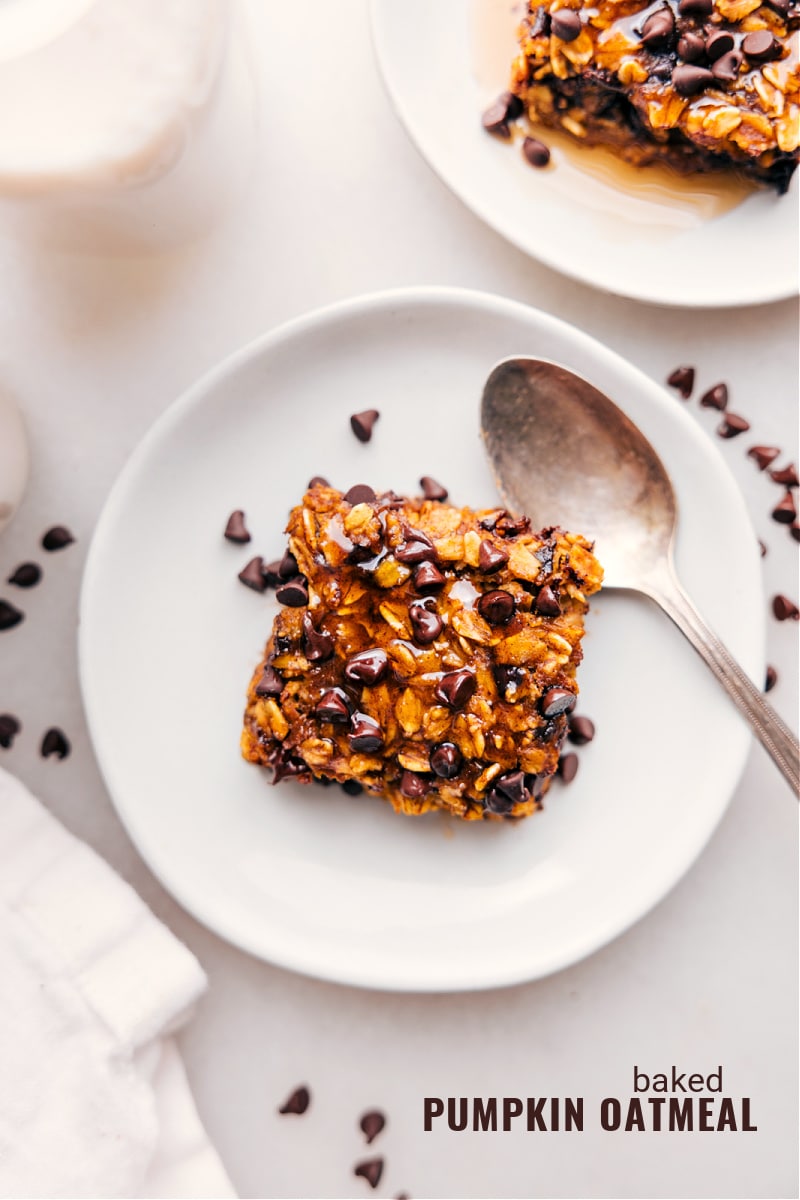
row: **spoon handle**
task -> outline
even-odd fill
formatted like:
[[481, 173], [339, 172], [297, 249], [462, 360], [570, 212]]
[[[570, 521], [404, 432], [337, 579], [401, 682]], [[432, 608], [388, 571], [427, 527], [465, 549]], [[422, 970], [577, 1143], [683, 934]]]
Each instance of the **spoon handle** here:
[[800, 750], [797, 740], [774, 709], [769, 705], [719, 639], [706, 624], [684, 592], [673, 570], [665, 570], [650, 578], [641, 589], [657, 602], [698, 652], [745, 716], [759, 739], [797, 794], [800, 787], [798, 764]]

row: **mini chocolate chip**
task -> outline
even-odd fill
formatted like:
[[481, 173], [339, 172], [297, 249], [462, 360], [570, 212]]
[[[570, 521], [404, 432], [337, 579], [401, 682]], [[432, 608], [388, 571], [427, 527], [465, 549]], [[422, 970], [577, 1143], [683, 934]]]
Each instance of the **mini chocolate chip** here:
[[796, 605], [787, 597], [779, 594], [773, 597], [772, 604], [773, 613], [778, 620], [782, 621], [791, 619], [796, 621], [800, 616], [800, 611]]
[[675, 67], [672, 76], [672, 82], [675, 89], [680, 95], [687, 97], [697, 95], [715, 81], [711, 71], [703, 67], [689, 64], [682, 64]]
[[280, 604], [290, 607], [305, 607], [308, 603], [307, 581], [304, 576], [299, 575], [282, 584], [276, 591], [276, 597]]
[[539, 590], [534, 604], [535, 610], [539, 615], [554, 617], [561, 614], [561, 609], [559, 601], [555, 593], [550, 585], [546, 585]]
[[332, 657], [334, 650], [334, 643], [332, 635], [327, 631], [315, 628], [310, 613], [304, 613], [302, 623], [305, 657], [312, 662], [322, 662]]
[[712, 66], [711, 71], [714, 79], [723, 82], [733, 82], [737, 79], [743, 60], [743, 56], [739, 50], [734, 49], [721, 56]]
[[504, 514], [499, 517], [495, 526], [495, 530], [503, 537], [513, 537], [526, 532], [530, 529], [530, 519], [526, 516], [522, 516], [518, 518], [513, 518], [507, 514]]
[[544, 716], [549, 718], [564, 713], [569, 713], [574, 709], [577, 699], [576, 695], [567, 689], [554, 687], [547, 690], [542, 696], [540, 702], [540, 709]]
[[374, 503], [376, 500], [376, 494], [372, 488], [364, 484], [357, 484], [350, 488], [344, 496], [344, 500], [352, 506], [362, 503]]
[[491, 104], [482, 114], [482, 126], [488, 132], [506, 139], [511, 136], [508, 120], [508, 108], [501, 98]]
[[361, 1118], [359, 1124], [361, 1130], [365, 1136], [368, 1145], [372, 1142], [385, 1127], [386, 1121], [384, 1114], [378, 1110], [368, 1110]]
[[668, 385], [677, 389], [684, 399], [688, 399], [693, 389], [695, 376], [695, 371], [693, 367], [687, 366], [682, 366], [677, 368], [668, 376], [667, 381]]
[[378, 648], [371, 648], [357, 653], [349, 658], [345, 665], [344, 676], [348, 681], [366, 686], [374, 686], [383, 680], [389, 671], [389, 660], [385, 651]]
[[47, 531], [43, 536], [41, 542], [42, 547], [48, 551], [57, 551], [73, 543], [75, 539], [71, 533], [66, 527], [60, 526], [54, 526]]
[[0, 747], [7, 749], [12, 747], [14, 738], [21, 729], [21, 725], [18, 719], [11, 714], [0, 714]]
[[790, 525], [794, 522], [797, 516], [797, 512], [793, 496], [791, 491], [787, 490], [783, 498], [772, 511], [772, 518], [778, 523]]
[[384, 744], [384, 738], [381, 728], [375, 720], [366, 714], [357, 712], [352, 715], [350, 726], [349, 743], [351, 750], [368, 754], [374, 753], [382, 749]]
[[424, 534], [419, 531], [408, 530], [405, 540], [394, 551], [395, 557], [404, 564], [413, 565], [426, 561], [434, 561], [438, 558], [435, 548], [431, 540]]
[[427, 645], [435, 641], [442, 631], [443, 627], [443, 620], [436, 611], [428, 606], [433, 603], [431, 599], [419, 601], [414, 601], [408, 606], [408, 610], [413, 632], [413, 639], [420, 645]]
[[708, 58], [712, 63], [718, 60], [725, 54], [734, 49], [735, 43], [732, 34], [726, 30], [714, 30], [708, 34], [706, 41], [706, 53]]
[[497, 524], [500, 519], [506, 515], [505, 510], [499, 509], [492, 512], [488, 515], [480, 520], [479, 524], [482, 529], [489, 531], [495, 530]]
[[373, 427], [380, 415], [379, 410], [365, 410], [350, 417], [351, 428], [356, 436], [362, 443], [366, 443], [371, 440]]
[[316, 487], [329, 487], [331, 486], [328, 480], [324, 477], [318, 475], [311, 478], [307, 486], [307, 490], [310, 490]]
[[479, 552], [479, 569], [484, 572], [492, 573], [497, 571], [509, 561], [509, 554], [503, 549], [494, 545], [489, 540], [485, 540], [480, 543]]
[[750, 427], [749, 423], [744, 418], [732, 413], [726, 412], [723, 421], [717, 429], [717, 435], [724, 439], [730, 439], [739, 435], [743, 432], [747, 431]]
[[71, 748], [70, 743], [63, 731], [56, 727], [49, 728], [43, 738], [40, 749], [41, 756], [47, 758], [55, 754], [61, 761], [70, 755]]
[[37, 585], [40, 581], [42, 577], [42, 571], [38, 564], [30, 562], [26, 562], [17, 567], [7, 581], [10, 584], [26, 589]]
[[551, 15], [551, 29], [553, 34], [562, 41], [567, 42], [574, 41], [580, 34], [582, 30], [582, 23], [579, 14], [571, 9], [561, 9]]
[[282, 677], [272, 665], [268, 664], [264, 666], [261, 677], [255, 687], [255, 694], [260, 697], [277, 697], [281, 695], [283, 688], [283, 681]]
[[334, 723], [348, 723], [351, 715], [351, 703], [346, 693], [343, 689], [336, 687], [324, 692], [312, 711], [316, 717]]
[[558, 773], [564, 784], [568, 784], [573, 781], [578, 771], [579, 761], [578, 756], [574, 753], [568, 753], [561, 756], [558, 766]]
[[641, 42], [648, 50], [659, 50], [668, 46], [674, 36], [675, 28], [675, 22], [672, 10], [666, 6], [651, 14], [643, 24], [641, 32]]
[[354, 796], [361, 795], [364, 790], [363, 785], [356, 780], [352, 779], [344, 781], [341, 785], [342, 789], [347, 795]]
[[[244, 544], [250, 542], [251, 536], [246, 527], [243, 510], [234, 510], [228, 519], [224, 532], [224, 537], [230, 541], [239, 544]], [[46, 549], [55, 548], [47, 546], [43, 540]]]
[[276, 560], [264, 565], [263, 570], [264, 579], [267, 587], [276, 588], [282, 585], [283, 580], [280, 574], [281, 560]]
[[362, 1177], [368, 1182], [372, 1189], [377, 1188], [382, 1175], [384, 1164], [383, 1158], [375, 1158], [359, 1162], [354, 1169], [354, 1175], [358, 1177]]
[[728, 401], [728, 389], [726, 383], [719, 383], [704, 393], [699, 402], [702, 407], [712, 408], [722, 412], [726, 409]]
[[471, 670], [465, 668], [444, 674], [435, 687], [434, 692], [436, 697], [453, 709], [463, 708], [475, 692], [477, 684], [476, 677]]
[[425, 476], [420, 479], [420, 483], [425, 499], [433, 501], [443, 501], [447, 500], [449, 494], [446, 488], [433, 478], [428, 476]]
[[770, 476], [775, 482], [790, 488], [797, 487], [800, 482], [794, 464], [791, 464], [786, 467], [779, 470], [770, 471]]
[[494, 590], [483, 595], [478, 599], [476, 607], [481, 616], [492, 626], [501, 626], [507, 624], [513, 616], [515, 611], [515, 600], [511, 594], [502, 590]]
[[527, 801], [529, 797], [529, 791], [526, 784], [525, 774], [520, 770], [504, 774], [496, 780], [493, 791], [498, 792], [504, 796], [514, 805]]
[[568, 740], [575, 745], [584, 745], [590, 743], [593, 739], [595, 735], [595, 727], [593, 722], [587, 717], [580, 715], [571, 714], [569, 718], [568, 735]]
[[284, 554], [278, 566], [278, 574], [280, 578], [285, 580], [296, 577], [298, 573], [298, 566], [296, 558], [288, 548]]
[[525, 673], [522, 667], [503, 664], [496, 664], [493, 668], [493, 674], [499, 693], [503, 699], [513, 699], [525, 677]]
[[461, 767], [462, 761], [461, 752], [456, 745], [450, 742], [444, 742], [434, 747], [430, 754], [430, 767], [436, 776], [446, 779], [452, 779], [457, 775]]
[[757, 445], [750, 448], [747, 452], [748, 457], [753, 458], [759, 470], [763, 471], [779, 456], [781, 452], [778, 448], [761, 445]]
[[758, 542], [760, 552], [760, 556], [763, 558], [767, 555], [767, 547], [764, 542], [759, 539]]
[[781, 52], [781, 47], [779, 42], [769, 30], [763, 29], [746, 34], [741, 43], [741, 49], [747, 58], [753, 62], [760, 63], [769, 61], [779, 56]]
[[766, 671], [764, 691], [769, 693], [777, 683], [778, 677], [776, 669], [772, 666], [768, 665]]
[[506, 816], [510, 814], [513, 808], [513, 801], [506, 795], [495, 787], [490, 790], [484, 797], [484, 810], [497, 815]]
[[274, 772], [272, 782], [274, 786], [284, 779], [297, 779], [301, 777], [311, 778], [310, 770], [307, 764], [299, 757], [286, 755], [279, 758], [272, 764]]
[[11, 629], [21, 623], [24, 619], [24, 613], [8, 602], [4, 600], [0, 599], [0, 631]]
[[710, 16], [713, 10], [713, 0], [679, 0], [678, 7], [678, 11], [681, 16], [691, 16], [706, 17]]
[[677, 45], [677, 54], [685, 63], [694, 64], [702, 63], [706, 57], [706, 49], [705, 42], [702, 36], [694, 32], [686, 32], [680, 38]]
[[521, 149], [524, 157], [530, 165], [539, 168], [543, 168], [549, 164], [551, 157], [551, 152], [547, 145], [540, 140], [530, 136], [526, 136], [522, 143]]
[[264, 574], [264, 567], [263, 560], [259, 555], [250, 560], [238, 575], [239, 581], [249, 588], [263, 594], [267, 587], [267, 581]]
[[310, 1094], [309, 1089], [305, 1086], [301, 1086], [294, 1090], [285, 1102], [278, 1110], [279, 1114], [302, 1115], [307, 1111], [310, 1103]]
[[425, 795], [429, 788], [429, 783], [422, 775], [405, 769], [401, 778], [400, 789], [401, 793], [408, 798], [417, 799]]
[[431, 562], [422, 562], [414, 570], [413, 579], [414, 585], [417, 590], [423, 593], [438, 590], [446, 583], [445, 577], [435, 564]]

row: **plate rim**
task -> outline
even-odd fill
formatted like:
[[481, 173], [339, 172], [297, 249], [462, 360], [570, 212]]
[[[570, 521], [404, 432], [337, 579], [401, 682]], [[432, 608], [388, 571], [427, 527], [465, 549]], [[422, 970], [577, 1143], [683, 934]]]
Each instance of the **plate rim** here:
[[563, 276], [608, 295], [673, 309], [710, 310], [728, 310], [766, 305], [794, 298], [798, 293], [798, 285], [795, 280], [787, 280], [784, 284], [761, 288], [760, 292], [743, 299], [720, 294], [713, 301], [697, 297], [692, 293], [690, 280], [685, 293], [679, 297], [655, 296], [645, 289], [634, 286], [620, 288], [612, 286], [589, 270], [583, 273], [563, 264], [548, 251], [546, 242], [534, 250], [517, 229], [509, 229], [481, 198], [468, 197], [458, 183], [453, 181], [450, 171], [440, 165], [416, 127], [387, 69], [386, 42], [381, 28], [382, 12], [388, 9], [387, 0], [369, 0], [368, 6], [370, 35], [376, 64], [385, 91], [394, 112], [411, 143], [422, 159], [458, 202], [499, 236], [534, 260]]
[[[127, 458], [107, 494], [93, 532], [81, 582], [78, 615], [78, 675], [92, 750], [112, 805], [134, 848], [163, 887], [189, 915], [227, 942], [265, 962], [309, 977], [370, 990], [422, 994], [447, 994], [513, 986], [549, 976], [584, 960], [627, 932], [664, 900], [695, 865], [722, 819], [739, 784], [754, 742], [745, 725], [727, 761], [731, 781], [707, 816], [706, 827], [692, 852], [665, 888], [660, 882], [621, 922], [613, 920], [575, 949], [574, 945], [538, 964], [516, 957], [512, 966], [488, 976], [458, 968], [450, 980], [430, 980], [404, 972], [396, 976], [362, 967], [335, 969], [311, 962], [303, 952], [295, 955], [272, 951], [213, 912], [164, 867], [164, 859], [137, 826], [135, 807], [123, 801], [124, 788], [117, 789], [111, 756], [96, 735], [102, 702], [95, 697], [88, 658], [94, 579], [101, 573], [104, 544], [141, 464], [147, 460], [151, 449], [219, 384], [251, 362], [314, 328], [398, 308], [453, 305], [502, 316], [535, 318], [544, 329], [557, 330], [603, 359], [645, 381], [675, 421], [707, 452], [712, 452], [732, 487], [755, 548], [756, 536], [747, 507], [728, 465], [685, 410], [669, 405], [670, 397], [645, 372], [583, 330], [534, 306], [487, 291], [451, 286], [423, 285], [379, 290], [348, 297], [314, 309], [276, 325], [221, 359], [169, 404], [144, 433]], [[766, 617], [757, 628], [759, 666], [764, 667]]]

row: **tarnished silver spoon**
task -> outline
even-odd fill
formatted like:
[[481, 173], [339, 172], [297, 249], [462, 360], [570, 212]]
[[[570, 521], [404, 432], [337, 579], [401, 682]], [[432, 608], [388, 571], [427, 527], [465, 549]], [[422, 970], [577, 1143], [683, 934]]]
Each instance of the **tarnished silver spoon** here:
[[525, 513], [540, 523], [552, 522], [594, 538], [605, 573], [605, 587], [638, 591], [653, 599], [681, 630], [729, 694], [793, 788], [798, 791], [798, 741], [702, 619], [680, 586], [674, 567], [672, 550], [677, 517], [675, 496], [667, 473], [651, 444], [615, 404], [585, 380], [559, 365], [531, 358], [515, 358], [500, 362], [491, 373], [484, 388], [481, 417], [482, 434], [499, 491], [509, 509]]

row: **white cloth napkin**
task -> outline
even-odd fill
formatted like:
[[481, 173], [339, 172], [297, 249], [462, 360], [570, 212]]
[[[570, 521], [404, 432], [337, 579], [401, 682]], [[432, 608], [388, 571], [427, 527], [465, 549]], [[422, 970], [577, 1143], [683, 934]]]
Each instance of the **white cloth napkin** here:
[[103, 860], [65, 830], [15, 778], [0, 769], [0, 1197], [231, 1197], [234, 1191], [198, 1117], [172, 1033], [186, 1019], [207, 981], [198, 963]]

